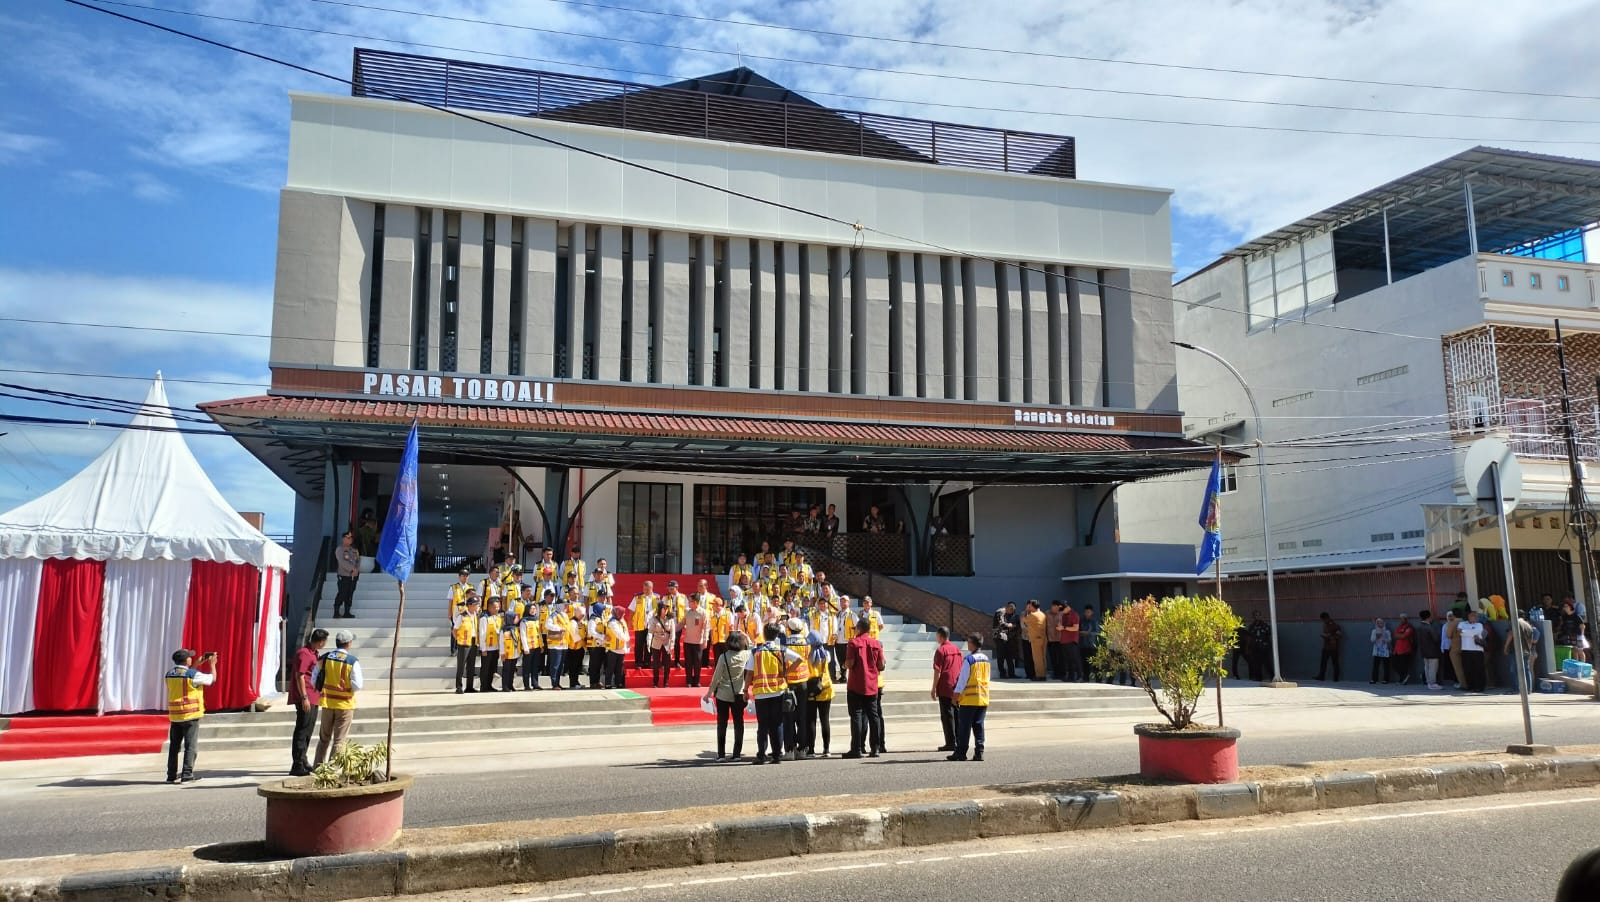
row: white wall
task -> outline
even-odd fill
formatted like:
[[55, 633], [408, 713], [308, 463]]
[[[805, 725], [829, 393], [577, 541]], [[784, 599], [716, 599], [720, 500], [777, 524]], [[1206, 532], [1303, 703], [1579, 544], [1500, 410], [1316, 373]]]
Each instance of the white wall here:
[[[979, 255], [1118, 268], [1171, 269], [1170, 191], [1156, 189], [806, 152], [617, 130], [477, 112], [478, 117], [699, 180], [907, 236], [904, 242], [867, 231], [866, 246], [926, 252], [923, 240]], [[293, 93], [287, 188], [411, 204], [521, 213], [571, 220], [844, 245], [856, 238], [853, 229], [746, 200], [442, 113], [383, 100]]]

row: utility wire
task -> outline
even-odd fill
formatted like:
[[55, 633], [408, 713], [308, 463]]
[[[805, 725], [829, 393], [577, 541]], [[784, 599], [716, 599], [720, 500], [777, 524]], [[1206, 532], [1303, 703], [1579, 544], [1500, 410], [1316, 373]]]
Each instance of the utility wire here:
[[[1428, 110], [1381, 108], [1133, 90], [1077, 85], [1034, 83], [923, 72], [808, 62], [804, 65], [831, 65], [877, 73], [960, 80], [976, 80], [1002, 85], [1145, 98], [1431, 118], [1444, 118], [1563, 125], [1600, 126], [1600, 120], [1506, 116], [1480, 113], [1453, 113]], [[558, 65], [678, 81], [696, 78], [709, 83], [735, 84], [708, 78], [589, 63], [558, 57], [541, 57], [456, 46], [215, 14], [116, 0], [96, 0], [105, 5], [312, 34], [528, 62]], [[907, 99], [800, 88], [798, 93], [876, 103], [907, 105], [990, 113], [1012, 113], [1070, 119], [1086, 117], [1079, 113]], [[553, 34], [596, 40], [621, 40], [613, 37], [545, 29]], [[416, 11], [379, 9], [383, 11], [420, 16], [433, 14]], [[521, 27], [472, 19], [466, 21], [506, 28]], [[1233, 127], [1223, 123], [1187, 123], [1212, 127]], [[1484, 139], [1478, 143], [1524, 139], [1498, 138]], [[1427, 138], [1431, 136], [1393, 135], [1405, 138]], [[730, 54], [725, 51], [702, 50], [697, 52]], [[1459, 140], [1439, 135], [1438, 140]], [[1134, 120], [1161, 123], [1166, 120]]]

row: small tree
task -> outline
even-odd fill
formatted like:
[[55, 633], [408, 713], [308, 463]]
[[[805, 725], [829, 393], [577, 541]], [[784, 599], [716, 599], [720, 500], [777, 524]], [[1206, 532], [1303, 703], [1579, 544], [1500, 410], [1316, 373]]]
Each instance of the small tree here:
[[1177, 596], [1156, 601], [1152, 596], [1127, 604], [1105, 616], [1102, 625], [1103, 643], [1092, 657], [1093, 666], [1103, 671], [1126, 669], [1147, 693], [1155, 706], [1175, 731], [1190, 726], [1208, 676], [1220, 672], [1225, 655], [1235, 646], [1235, 632], [1243, 623], [1226, 603], [1215, 597]]

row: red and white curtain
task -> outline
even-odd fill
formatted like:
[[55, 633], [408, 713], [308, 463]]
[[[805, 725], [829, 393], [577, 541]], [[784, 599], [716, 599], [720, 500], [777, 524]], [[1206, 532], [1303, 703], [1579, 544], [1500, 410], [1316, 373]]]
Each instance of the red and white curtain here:
[[124, 560], [0, 559], [0, 715], [32, 711], [118, 711], [161, 710], [165, 705], [164, 676], [172, 651], [180, 647], [219, 652], [218, 681], [206, 689], [207, 709], [245, 708], [258, 698], [276, 695], [275, 677], [281, 652], [280, 617], [283, 571], [207, 561]]

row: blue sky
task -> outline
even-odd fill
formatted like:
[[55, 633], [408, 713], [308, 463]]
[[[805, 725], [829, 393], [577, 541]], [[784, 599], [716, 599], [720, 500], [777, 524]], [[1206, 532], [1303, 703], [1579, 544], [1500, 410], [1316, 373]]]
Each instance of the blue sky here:
[[[1600, 158], [1600, 101], [1266, 77], [846, 38], [740, 24], [752, 22], [1075, 56], [1411, 83], [1600, 96], [1600, 69], [1592, 61], [1595, 6], [1578, 0], [1551, 0], [1512, 17], [1495, 3], [1316, 0], [1295, 4], [1201, 0], [1177, 4], [1018, 2], [996, 17], [986, 4], [829, 0], [774, 5], [724, 0], [661, 4], [599, 0], [600, 6], [638, 6], [724, 21], [664, 17], [565, 0], [372, 0], [365, 8], [320, 0], [137, 0], [111, 8], [345, 75], [353, 46], [374, 46], [651, 82], [745, 65], [829, 105], [1076, 135], [1081, 178], [1174, 188], [1174, 265], [1189, 272], [1236, 243], [1477, 143]], [[163, 370], [174, 405], [260, 393], [264, 379], [271, 301], [278, 189], [283, 179], [289, 90], [343, 92], [338, 85], [147, 30], [53, 0], [16, 0], [0, 8], [0, 204], [0, 317], [98, 323], [110, 328], [0, 321], [0, 381], [120, 398], [142, 398], [150, 374]], [[105, 428], [1, 425], [0, 512], [48, 490], [102, 451], [116, 434]], [[229, 439], [194, 437], [189, 442], [228, 500], [241, 509], [266, 511], [269, 533], [290, 531], [291, 494]], [[0, 398], [5, 413], [73, 418], [116, 416]], [[136, 5], [389, 39], [393, 43], [143, 10]], [[1439, 135], [1431, 140], [1266, 130], [1262, 127]], [[1130, 117], [1254, 126], [1232, 129], [1121, 121]], [[1279, 104], [1412, 110], [1407, 115]], [[1223, 100], [1182, 100], [1148, 94], [1186, 94]]]

